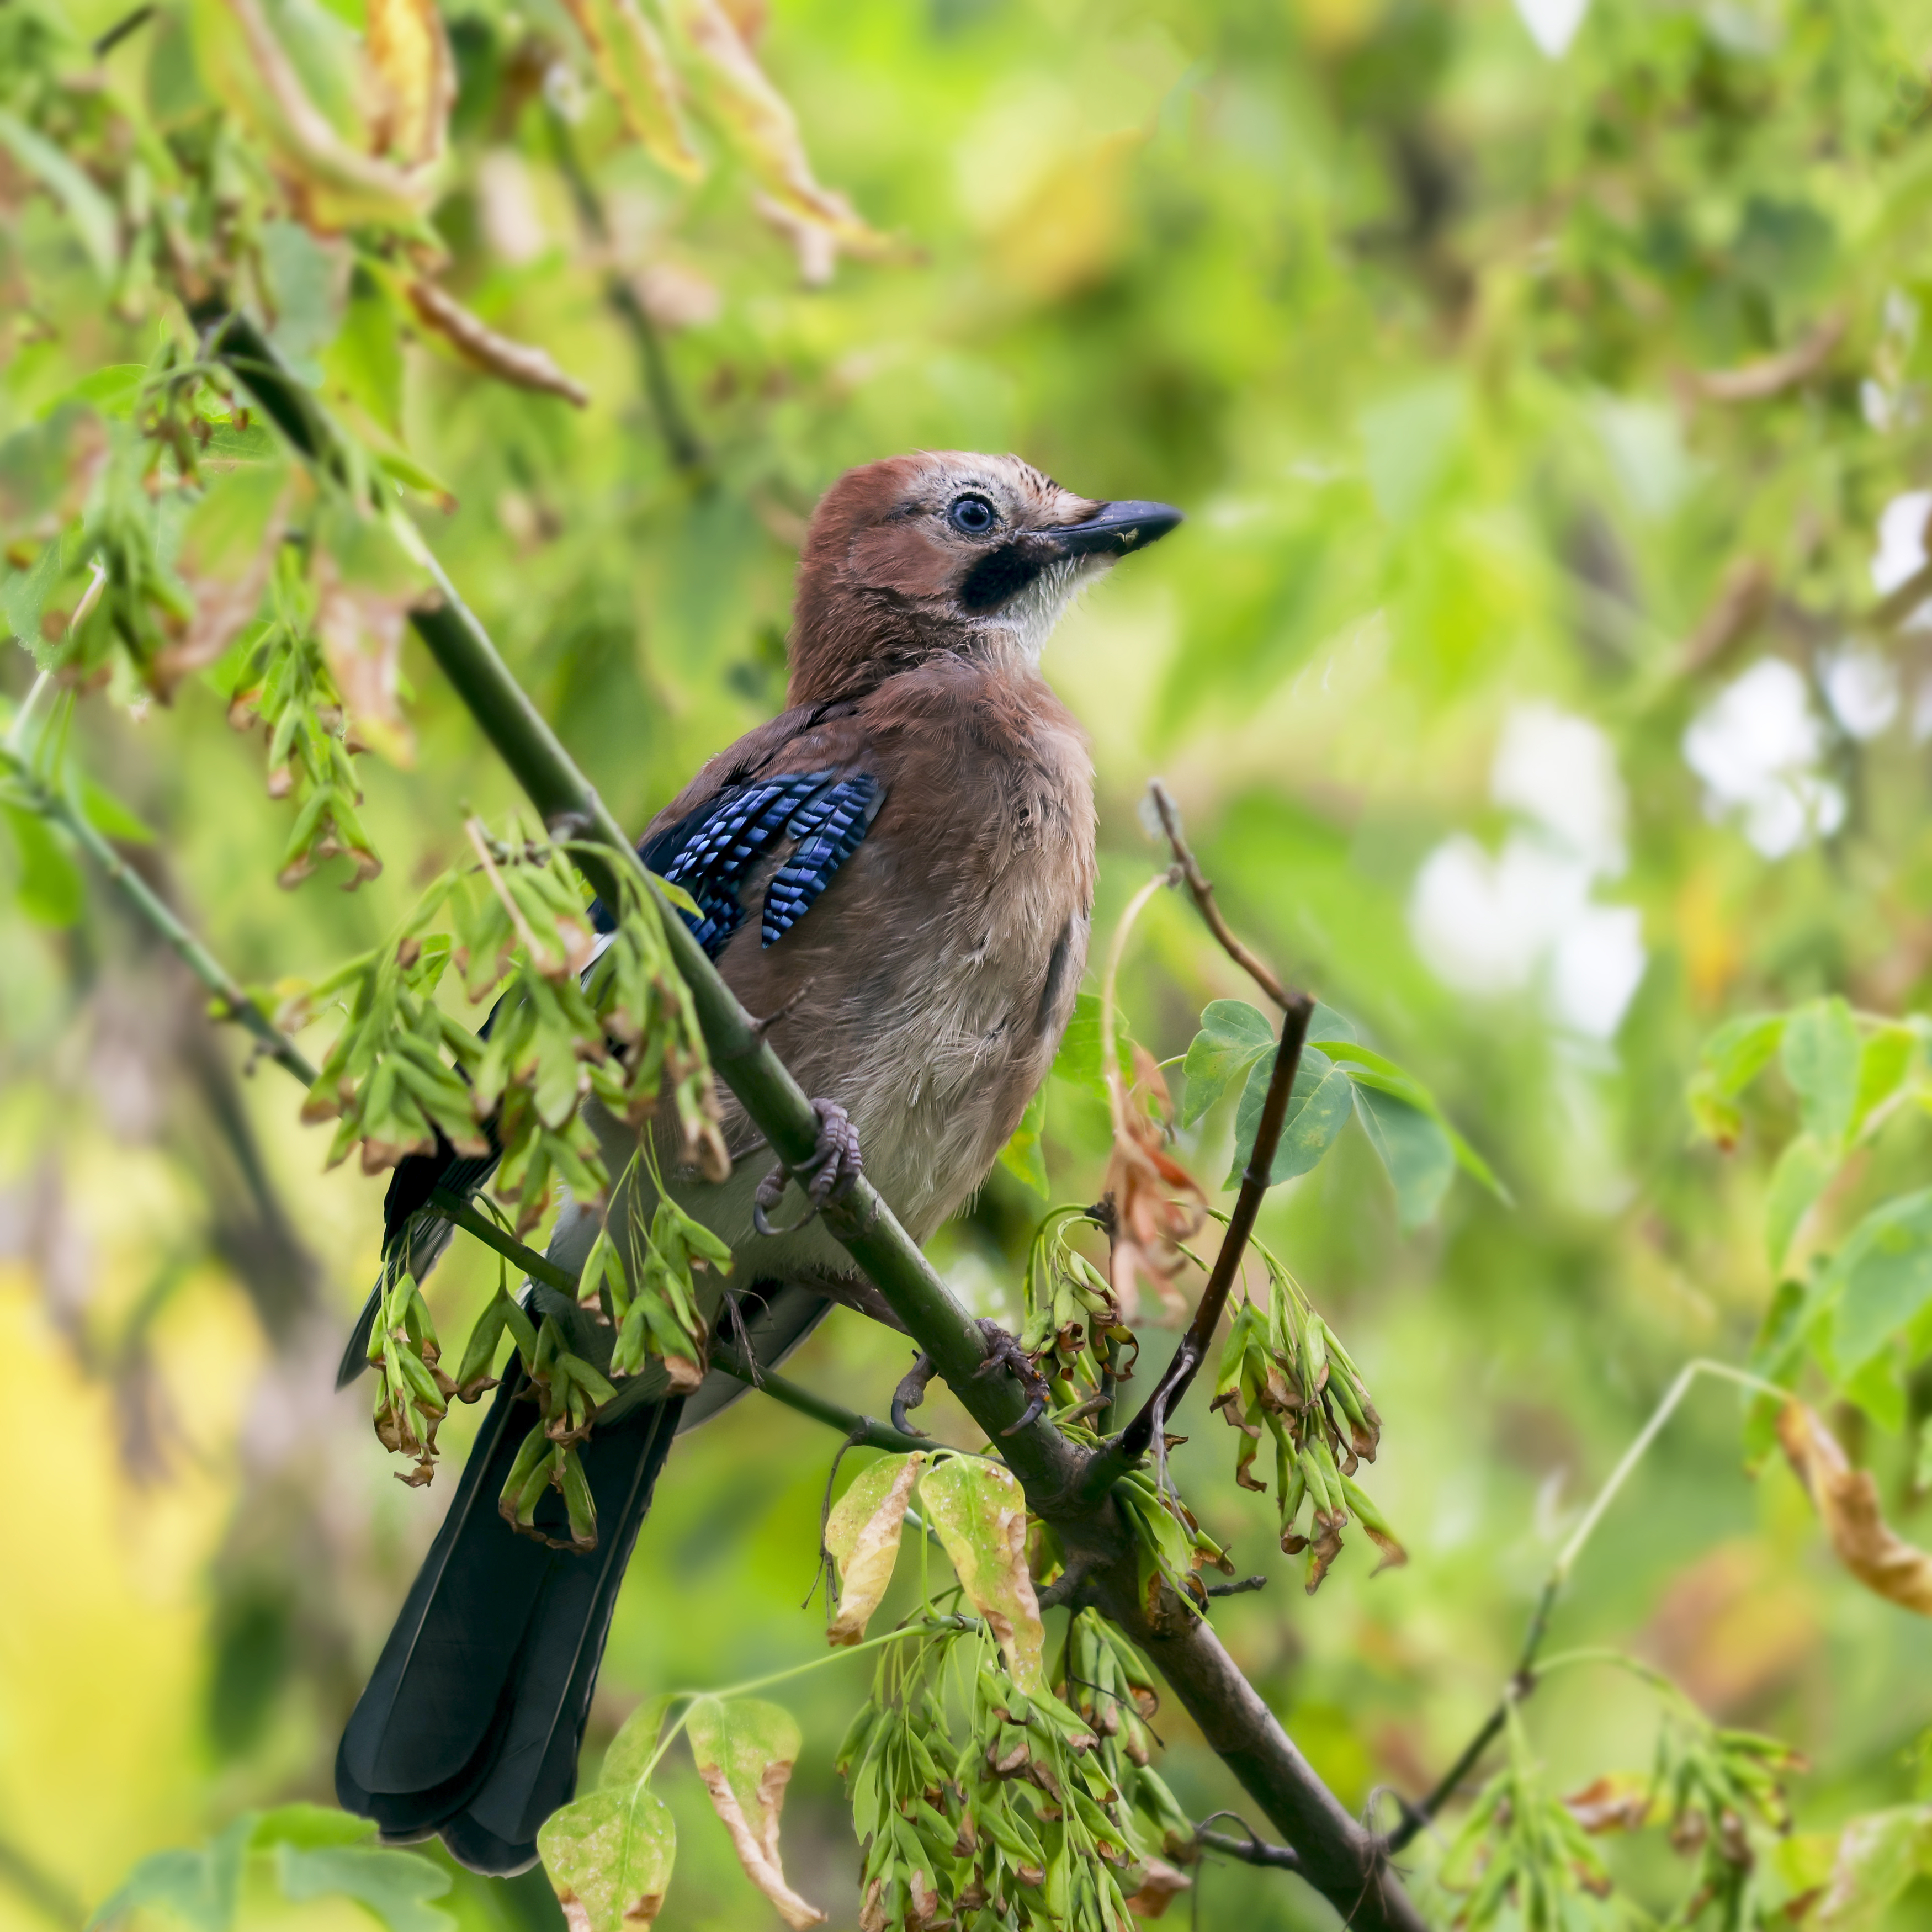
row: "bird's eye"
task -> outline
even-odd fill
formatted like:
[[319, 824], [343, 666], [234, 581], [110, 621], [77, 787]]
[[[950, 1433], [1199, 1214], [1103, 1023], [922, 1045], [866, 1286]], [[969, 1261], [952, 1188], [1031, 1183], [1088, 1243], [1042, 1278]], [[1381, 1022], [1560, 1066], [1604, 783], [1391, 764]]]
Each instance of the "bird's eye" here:
[[992, 506], [983, 496], [968, 494], [957, 498], [949, 508], [949, 519], [956, 529], [968, 535], [982, 535], [991, 529], [998, 519]]

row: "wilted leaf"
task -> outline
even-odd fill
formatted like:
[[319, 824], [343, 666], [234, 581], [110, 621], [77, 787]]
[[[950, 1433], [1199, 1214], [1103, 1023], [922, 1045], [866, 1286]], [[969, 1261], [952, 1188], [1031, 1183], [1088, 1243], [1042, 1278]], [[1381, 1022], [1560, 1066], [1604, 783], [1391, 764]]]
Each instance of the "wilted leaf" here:
[[[61, 403], [43, 422], [16, 430], [0, 442], [0, 542], [10, 548], [23, 538], [52, 539], [83, 506], [109, 456], [109, 430], [98, 414], [79, 401]], [[40, 556], [58, 565], [61, 552], [57, 542], [48, 544]], [[15, 634], [27, 637], [32, 627], [14, 621]], [[14, 618], [10, 597], [8, 616]], [[37, 626], [38, 604], [32, 612]]]
[[982, 1458], [950, 1458], [928, 1472], [920, 1488], [923, 1507], [966, 1593], [1000, 1646], [1011, 1675], [1023, 1690], [1031, 1692], [1041, 1684], [1043, 1626], [1025, 1556], [1026, 1506], [1019, 1483], [1010, 1470]]
[[692, 146], [682, 112], [680, 86], [658, 31], [634, 0], [566, 0], [590, 48], [599, 80], [615, 99], [627, 130], [662, 166], [683, 180], [695, 182], [704, 176], [704, 162]]
[[823, 1923], [826, 1916], [792, 1891], [784, 1879], [779, 1854], [778, 1825], [783, 1796], [800, 1747], [796, 1721], [783, 1708], [758, 1700], [704, 1698], [694, 1705], [686, 1725], [697, 1766], [746, 1873], [770, 1900], [794, 1932]]
[[360, 740], [398, 764], [407, 765], [413, 758], [413, 739], [400, 706], [398, 686], [401, 645], [409, 612], [424, 594], [416, 572], [392, 536], [376, 521], [341, 513], [326, 518], [313, 565], [317, 598], [316, 624], [331, 676]]
[[1182, 1067], [1186, 1080], [1180, 1124], [1189, 1127], [1201, 1119], [1234, 1084], [1274, 1044], [1274, 1033], [1265, 1016], [1246, 1001], [1220, 1000], [1211, 1002], [1202, 1012], [1200, 1028], [1189, 1046]]
[[764, 190], [755, 200], [760, 213], [786, 233], [794, 245], [802, 279], [818, 284], [830, 279], [838, 252], [875, 257], [887, 250], [886, 239], [863, 223], [845, 197], [819, 184], [813, 174], [793, 110], [768, 80], [719, 0], [668, 0], [668, 12], [699, 59], [704, 80], [704, 100], [711, 117]]
[[407, 283], [406, 295], [420, 321], [452, 345], [464, 361], [513, 386], [562, 398], [580, 409], [589, 404], [590, 391], [562, 371], [543, 349], [514, 341], [494, 330], [433, 283], [417, 278]]
[[826, 1525], [825, 1544], [838, 1567], [840, 1585], [837, 1610], [829, 1626], [828, 1641], [836, 1647], [857, 1644], [890, 1583], [901, 1543], [903, 1520], [914, 1483], [926, 1463], [923, 1451], [884, 1457], [862, 1471], [831, 1510]]
[[272, 574], [281, 534], [286, 465], [243, 465], [216, 476], [187, 520], [175, 568], [195, 602], [194, 614], [184, 622], [170, 626], [170, 640], [155, 661], [152, 680], [160, 695], [168, 697], [182, 678], [214, 662], [254, 617]]
[[1430, 1220], [1438, 1210], [1454, 1174], [1456, 1160], [1449, 1138], [1436, 1120], [1406, 1102], [1358, 1082], [1353, 1088], [1357, 1114], [1388, 1174], [1396, 1195], [1399, 1227], [1406, 1234]]
[[673, 1816], [662, 1798], [640, 1780], [621, 1788], [602, 1788], [555, 1811], [538, 1832], [538, 1845], [542, 1862], [572, 1932], [647, 1932], [662, 1906], [675, 1862], [676, 1833]]
[[1616, 1831], [1633, 1831], [1642, 1828], [1651, 1819], [1654, 1780], [1646, 1773], [1609, 1773], [1598, 1778], [1589, 1785], [1562, 1799], [1562, 1804], [1584, 1831], [1594, 1834]]
[[1139, 1889], [1125, 1900], [1127, 1908], [1138, 1916], [1151, 1919], [1161, 1918], [1172, 1898], [1192, 1888], [1193, 1880], [1176, 1868], [1157, 1858], [1148, 1858], [1142, 1864], [1143, 1879]]
[[302, 219], [318, 232], [332, 232], [364, 223], [418, 232], [439, 188], [440, 169], [434, 161], [402, 166], [376, 155], [367, 112], [373, 89], [344, 52], [315, 34], [304, 36], [298, 56], [282, 44], [258, 0], [193, 0], [191, 15], [198, 64], [213, 91], [262, 140]]
[[456, 92], [454, 64], [435, 0], [365, 0], [365, 40], [369, 59], [384, 98], [371, 120], [372, 147], [406, 164], [433, 163], [443, 152], [448, 116]]
[[1915, 1805], [1892, 1808], [1852, 1820], [1840, 1837], [1830, 1877], [1810, 1923], [1823, 1932], [1861, 1932], [1880, 1917], [1915, 1876], [1932, 1869], [1932, 1807]]
[[1892, 1602], [1922, 1615], [1932, 1616], [1932, 1556], [1902, 1540], [1884, 1520], [1880, 1513], [1876, 1485], [1869, 1472], [1852, 1469], [1843, 1450], [1817, 1415], [1804, 1403], [1788, 1402], [1779, 1417], [1778, 1433], [1788, 1459], [1810, 1494], [1839, 1559], [1859, 1582]]

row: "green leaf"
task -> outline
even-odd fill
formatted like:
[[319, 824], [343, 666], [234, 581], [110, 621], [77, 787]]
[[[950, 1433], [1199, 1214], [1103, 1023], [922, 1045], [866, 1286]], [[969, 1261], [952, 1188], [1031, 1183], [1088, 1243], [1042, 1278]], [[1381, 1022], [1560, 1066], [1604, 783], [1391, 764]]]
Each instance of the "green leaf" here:
[[1835, 1173], [1840, 1163], [1836, 1152], [1808, 1133], [1802, 1133], [1787, 1144], [1774, 1168], [1768, 1192], [1766, 1214], [1767, 1259], [1774, 1272], [1782, 1268], [1787, 1250], [1801, 1221]]
[[1799, 1006], [1788, 1016], [1784, 1034], [1780, 1058], [1784, 1071], [1799, 1097], [1804, 1130], [1827, 1145], [1840, 1145], [1851, 1128], [1859, 1083], [1861, 1043], [1851, 1009], [1843, 998], [1834, 995]]
[[[1311, 1170], [1324, 1156], [1348, 1118], [1354, 1105], [1354, 1084], [1348, 1074], [1336, 1066], [1318, 1048], [1304, 1048], [1268, 1183], [1270, 1187]], [[1268, 1084], [1275, 1064], [1275, 1049], [1271, 1048], [1253, 1064], [1237, 1110], [1234, 1160], [1223, 1187], [1238, 1186], [1252, 1152]]]
[[392, 437], [400, 439], [404, 365], [397, 312], [382, 281], [359, 263], [351, 276], [348, 301], [339, 327], [322, 358], [324, 374]]
[[1859, 1062], [1857, 1090], [1851, 1123], [1854, 1131], [1862, 1127], [1870, 1114], [1898, 1092], [1910, 1069], [1920, 1036], [1912, 1027], [1888, 1023], [1876, 1027], [1864, 1041]]
[[1431, 1220], [1438, 1210], [1454, 1172], [1456, 1159], [1448, 1137], [1436, 1120], [1406, 1101], [1358, 1083], [1353, 1087], [1357, 1113], [1395, 1189], [1400, 1230], [1406, 1235]]
[[661, 1798], [646, 1785], [638, 1781], [626, 1788], [601, 1789], [555, 1811], [538, 1832], [538, 1845], [544, 1868], [560, 1902], [578, 1909], [572, 1921], [578, 1932], [647, 1932], [661, 1910], [675, 1862], [676, 1831], [672, 1814]]
[[1200, 1029], [1190, 1044], [1182, 1065], [1186, 1082], [1180, 1120], [1184, 1128], [1196, 1124], [1274, 1042], [1274, 1032], [1264, 1014], [1245, 1000], [1218, 1000], [1210, 1003], [1200, 1016]]
[[1019, 1124], [998, 1156], [999, 1165], [1043, 1198], [1048, 1192], [1048, 1178], [1044, 1159], [1043, 1136], [1046, 1106], [1046, 1091], [1044, 1083], [1028, 1102]]
[[1820, 1280], [1821, 1300], [1827, 1305], [1836, 1303], [1829, 1350], [1838, 1378], [1846, 1383], [1932, 1306], [1932, 1190], [1924, 1190], [1884, 1204], [1864, 1218], [1832, 1259]]
[[80, 782], [79, 805], [88, 822], [105, 836], [123, 844], [152, 844], [156, 835], [132, 809], [92, 778], [83, 778]]
[[250, 1841], [254, 1848], [286, 1845], [303, 1850], [346, 1846], [373, 1840], [376, 1828], [371, 1822], [330, 1806], [299, 1802], [276, 1808], [260, 1815]]
[[166, 1850], [141, 1860], [121, 1886], [95, 1912], [88, 1922], [88, 1931], [119, 1925], [139, 1908], [168, 1912], [194, 1932], [230, 1932], [235, 1922], [243, 1862], [257, 1822], [256, 1814], [248, 1813], [237, 1818], [212, 1843], [202, 1847]]
[[107, 416], [123, 417], [130, 414], [150, 370], [142, 364], [113, 364], [93, 370], [68, 390], [63, 400], [91, 405]]
[[1333, 1049], [1334, 1057], [1344, 1065], [1357, 1085], [1388, 1094], [1427, 1114], [1440, 1127], [1447, 1137], [1457, 1164], [1504, 1204], [1511, 1204], [1513, 1198], [1484, 1160], [1452, 1124], [1431, 1092], [1420, 1082], [1385, 1056], [1348, 1041], [1337, 1040], [1317, 1042]]
[[80, 916], [84, 904], [84, 881], [76, 863], [46, 821], [32, 812], [14, 806], [2, 808], [16, 850], [19, 869], [14, 891], [22, 913], [38, 923], [55, 927], [71, 926]]
[[1008, 1468], [980, 1457], [955, 1456], [928, 1472], [920, 1487], [922, 1506], [965, 1592], [1006, 1656], [1009, 1670], [1022, 1690], [1030, 1692], [1040, 1686], [1044, 1633], [1024, 1552], [1026, 1505], [1018, 1480]]
[[372, 1845], [324, 1845], [308, 1848], [284, 1842], [276, 1849], [278, 1877], [285, 1897], [295, 1904], [329, 1897], [344, 1897], [364, 1906], [392, 1932], [451, 1932], [457, 1922], [448, 1914], [430, 1906], [425, 1901], [444, 1896], [451, 1888], [451, 1876], [416, 1853]]
[[84, 170], [57, 147], [10, 113], [0, 110], [0, 143], [25, 172], [38, 180], [61, 204], [93, 266], [104, 280], [113, 278], [118, 262], [118, 220], [112, 204]]
[[[1106, 1096], [1100, 1035], [1101, 1002], [1097, 996], [1082, 992], [1076, 995], [1073, 1012], [1052, 1068], [1053, 1074], [1103, 1100]], [[1127, 1030], [1124, 1014], [1117, 1030], [1116, 1052], [1123, 1077], [1132, 1081], [1131, 1060], [1126, 1048]]]
[[1721, 1025], [1706, 1042], [1687, 1095], [1699, 1130], [1723, 1146], [1733, 1145], [1742, 1128], [1742, 1118], [1735, 1100], [1778, 1051], [1787, 1022], [1784, 1014], [1742, 1015]]
[[644, 1777], [656, 1754], [664, 1719], [677, 1699], [675, 1694], [666, 1693], [644, 1700], [630, 1714], [616, 1734], [605, 1754], [599, 1777], [599, 1790], [622, 1790], [634, 1784]]
[[1445, 377], [1418, 385], [1366, 410], [1359, 422], [1365, 470], [1378, 506], [1391, 524], [1406, 524], [1422, 509], [1446, 474], [1462, 437], [1467, 410], [1465, 391], [1459, 379]]

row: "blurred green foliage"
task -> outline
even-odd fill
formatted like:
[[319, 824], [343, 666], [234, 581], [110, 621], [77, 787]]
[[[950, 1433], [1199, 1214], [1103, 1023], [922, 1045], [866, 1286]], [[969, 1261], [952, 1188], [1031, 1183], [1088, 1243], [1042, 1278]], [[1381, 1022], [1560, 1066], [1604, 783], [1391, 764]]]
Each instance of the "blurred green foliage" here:
[[[1204, 1414], [1174, 1466], [1204, 1524], [1266, 1589], [1215, 1606], [1238, 1658], [1351, 1806], [1433, 1783], [1497, 1695], [1551, 1554], [1688, 1356], [1756, 1360], [1822, 1398], [1844, 1371], [1843, 1432], [1894, 1521], [1931, 1542], [1918, 1447], [1932, 1392], [1910, 1268], [1880, 1278], [1870, 1258], [1923, 1173], [1928, 1130], [1910, 1054], [1859, 1084], [1926, 1003], [1931, 8], [1923, 0], [784, 0], [732, 9], [859, 221], [761, 220], [760, 156], [698, 65], [691, 152], [629, 140], [570, 14], [451, 0], [452, 154], [382, 244], [318, 239], [256, 149], [274, 131], [209, 118], [190, 29], [218, 10], [163, 4], [98, 60], [105, 0], [0, 5], [0, 509], [9, 626], [44, 656], [76, 650], [107, 682], [74, 710], [90, 816], [254, 984], [316, 980], [389, 931], [416, 890], [460, 855], [463, 806], [496, 821], [515, 802], [426, 658], [407, 646], [354, 762], [361, 802], [322, 844], [290, 845], [313, 796], [347, 800], [346, 740], [305, 741], [266, 798], [260, 742], [230, 730], [266, 640], [138, 678], [180, 638], [183, 569], [233, 578], [260, 542], [212, 513], [191, 533], [125, 465], [142, 374], [194, 344], [169, 289], [196, 238], [247, 220], [248, 297], [413, 510], [523, 677], [621, 815], [638, 824], [782, 692], [788, 580], [803, 518], [842, 468], [916, 446], [1014, 448], [1093, 494], [1166, 497], [1190, 521], [1102, 588], [1050, 650], [1047, 670], [1092, 732], [1106, 844], [1102, 930], [1162, 856], [1135, 809], [1162, 770], [1237, 928], [1410, 1070], [1506, 1184], [1511, 1204], [1460, 1178], [1397, 1201], [1376, 1157], [1373, 1114], [1271, 1200], [1262, 1233], [1360, 1363], [1384, 1426], [1375, 1492], [1411, 1556], [1372, 1583], [1361, 1548], [1305, 1599], [1266, 1499], [1225, 1482], [1226, 1443]], [[380, 1183], [346, 1171], [208, 1025], [202, 997], [41, 821], [16, 809], [0, 839], [0, 1337], [10, 1370], [0, 1602], [0, 1926], [78, 1922], [140, 1858], [169, 1846], [218, 1845], [250, 1809], [328, 1792], [343, 1718], [425, 1542], [440, 1492], [384, 1480], [358, 1401], [327, 1390], [346, 1316], [376, 1265]], [[1846, 1819], [1845, 1924], [1924, 1920], [1913, 1740], [1932, 1722], [1932, 1639], [1832, 1563], [1798, 1484], [1743, 1467], [1739, 1405], [1706, 1393], [1678, 1416], [1604, 1522], [1558, 1611], [1552, 1642], [1634, 1647], [1715, 1718], [1777, 1732], [1813, 1768], [1792, 1784], [1791, 1894], [1830, 1881]], [[818, 1654], [816, 1618], [797, 1615], [833, 1444], [793, 1414], [748, 1402], [679, 1450], [632, 1569], [593, 1718], [593, 1755], [637, 1697], [720, 1686]], [[1506, 1774], [1542, 1794], [1642, 1766], [1658, 1748], [1657, 1710], [1612, 1675], [1566, 1672], [1520, 1711]], [[786, 1693], [806, 1738], [788, 1809], [787, 1870], [848, 1924], [857, 1909], [853, 1840], [832, 1756], [861, 1685], [835, 1664]], [[1136, 1037], [1167, 1062], [1211, 1002], [1252, 992], [1171, 896], [1149, 908], [1123, 976]], [[935, 1245], [962, 1294], [1012, 1323], [1034, 1222], [1031, 1154]], [[589, 404], [506, 385], [458, 354], [406, 292], [405, 233], [440, 241], [439, 285], [503, 337], [540, 348]], [[667, 1775], [683, 1855], [665, 1924], [764, 1923], [688, 1771]], [[1090, 1198], [1106, 1152], [1090, 1082], [1056, 1079], [1035, 1152], [1056, 1199]], [[904, 1365], [892, 1337], [841, 1319], [812, 1344], [800, 1378], [877, 1408]], [[1216, 1863], [1198, 1876], [1208, 1922], [1300, 1925], [1325, 1915], [1282, 1875]], [[1162, 1712], [1163, 1774], [1196, 1816], [1239, 1794], [1187, 1726]], [[1625, 1896], [1661, 1910], [1682, 1894], [1656, 1837], [1594, 1840]], [[494, 1292], [486, 1257], [458, 1251], [428, 1288], [459, 1332]], [[1211, 1178], [1234, 1142], [1233, 1093], [1190, 1119], [1175, 1150]], [[141, 420], [196, 447], [268, 463], [224, 412]], [[262, 1925], [365, 1923], [354, 1906], [244, 1889]], [[278, 11], [324, 41], [361, 26], [357, 0], [290, 0]], [[476, 1928], [526, 1908], [459, 1876], [437, 1908]], [[286, 655], [318, 621], [287, 586], [283, 685], [326, 661]], [[83, 512], [80, 474], [108, 476], [86, 548], [49, 535]], [[129, 559], [84, 608], [92, 556]], [[0, 665], [16, 703], [34, 672], [24, 652]]]

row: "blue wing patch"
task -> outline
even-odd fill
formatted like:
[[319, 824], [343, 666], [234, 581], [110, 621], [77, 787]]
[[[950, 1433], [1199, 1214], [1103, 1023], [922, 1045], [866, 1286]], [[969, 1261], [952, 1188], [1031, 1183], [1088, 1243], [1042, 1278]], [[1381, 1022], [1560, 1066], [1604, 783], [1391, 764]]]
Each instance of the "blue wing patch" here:
[[748, 915], [740, 896], [747, 877], [784, 838], [794, 841], [794, 848], [766, 889], [760, 924], [762, 944], [770, 946], [804, 916], [840, 866], [861, 842], [883, 796], [878, 780], [865, 773], [840, 778], [830, 770], [783, 776], [726, 788], [688, 818], [668, 829], [640, 850], [647, 866], [688, 892], [700, 908], [698, 919], [683, 915], [709, 956], [718, 958]]

